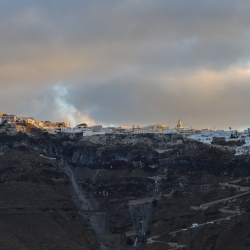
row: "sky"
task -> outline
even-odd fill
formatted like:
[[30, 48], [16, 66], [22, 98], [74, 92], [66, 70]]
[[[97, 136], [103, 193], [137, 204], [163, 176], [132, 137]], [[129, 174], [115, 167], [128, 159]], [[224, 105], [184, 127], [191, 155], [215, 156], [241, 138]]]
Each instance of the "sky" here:
[[19, 116], [33, 117], [37, 120], [68, 121], [73, 125], [84, 122], [90, 125], [96, 124], [111, 125], [131, 125], [167, 124], [171, 127], [175, 127], [179, 118], [186, 127], [234, 129], [250, 128], [250, 0], [191, 0], [187, 1], [175, 0], [53, 0], [0, 0], [0, 111]]

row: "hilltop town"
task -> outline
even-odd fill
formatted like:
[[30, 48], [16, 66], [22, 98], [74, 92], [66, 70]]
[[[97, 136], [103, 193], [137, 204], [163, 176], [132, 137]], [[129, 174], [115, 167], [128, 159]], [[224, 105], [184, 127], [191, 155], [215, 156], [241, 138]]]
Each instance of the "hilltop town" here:
[[[118, 134], [128, 135], [147, 134], [154, 133], [165, 138], [165, 142], [164, 146], [166, 147], [167, 143], [171, 144], [170, 137], [171, 139], [173, 134], [178, 136], [183, 140], [193, 140], [225, 150], [225, 149], [235, 151], [235, 155], [250, 154], [250, 130], [249, 128], [243, 131], [237, 130], [232, 130], [230, 126], [229, 131], [212, 129], [206, 128], [202, 129], [190, 128], [184, 127], [180, 118], [178, 121], [176, 127], [170, 129], [168, 125], [164, 124], [154, 124], [142, 127], [139, 125], [112, 127], [103, 127], [103, 125], [94, 125], [89, 127], [86, 123], [79, 124], [74, 127], [69, 127], [69, 124], [65, 122], [37, 121], [31, 117], [18, 117], [15, 115], [8, 115], [3, 112], [0, 112], [0, 124], [2, 125], [0, 132], [4, 132], [6, 130], [3, 126], [5, 124], [12, 128], [13, 133], [26, 131], [24, 125], [27, 124], [31, 125], [52, 134], [62, 133], [65, 134], [80, 134], [88, 140], [95, 142], [100, 142], [105, 136]], [[180, 139], [177, 143], [181, 143]]]

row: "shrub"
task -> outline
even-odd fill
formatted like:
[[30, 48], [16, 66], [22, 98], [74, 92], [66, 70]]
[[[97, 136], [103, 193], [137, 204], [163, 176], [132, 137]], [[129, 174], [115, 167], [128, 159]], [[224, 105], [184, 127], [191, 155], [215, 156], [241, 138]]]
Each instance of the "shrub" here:
[[154, 199], [152, 202], [152, 204], [155, 208], [157, 205], [158, 201]]
[[134, 242], [133, 241], [131, 238], [128, 238], [126, 241], [128, 245], [133, 245]]

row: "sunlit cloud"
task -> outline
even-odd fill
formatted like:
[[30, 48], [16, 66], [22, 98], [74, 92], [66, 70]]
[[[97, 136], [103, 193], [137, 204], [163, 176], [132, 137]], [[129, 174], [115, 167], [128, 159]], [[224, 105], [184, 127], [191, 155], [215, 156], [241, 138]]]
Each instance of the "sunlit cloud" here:
[[56, 107], [54, 108], [57, 113], [58, 114], [54, 117], [57, 117], [63, 121], [67, 122], [69, 126], [75, 126], [78, 124], [83, 123], [87, 123], [89, 127], [95, 124], [94, 120], [90, 119], [88, 115], [83, 115], [82, 112], [78, 111], [74, 106], [66, 102], [65, 97], [68, 93], [68, 92], [67, 88], [60, 85], [55, 85], [54, 88], [55, 93], [56, 91], [55, 105]]

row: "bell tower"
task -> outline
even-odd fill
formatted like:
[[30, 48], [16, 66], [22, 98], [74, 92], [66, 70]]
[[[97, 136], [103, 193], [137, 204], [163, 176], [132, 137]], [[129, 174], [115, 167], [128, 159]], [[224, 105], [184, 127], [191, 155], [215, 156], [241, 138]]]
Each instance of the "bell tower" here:
[[183, 126], [181, 120], [179, 118], [177, 125], [177, 129], [183, 128]]

